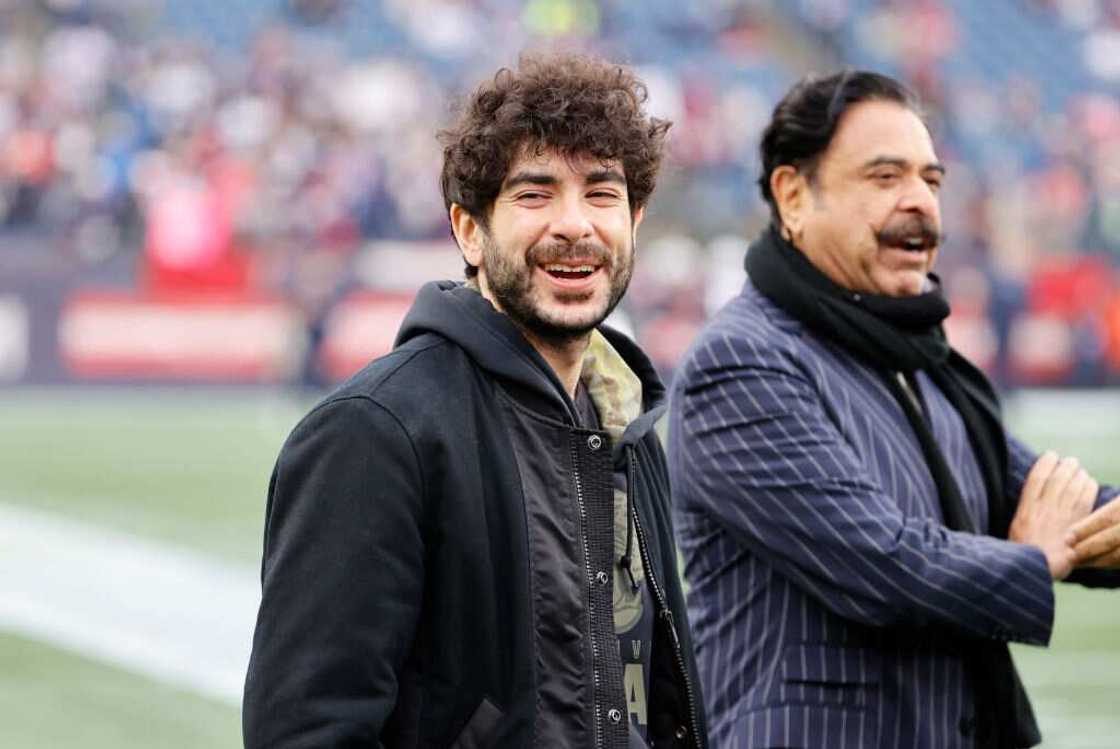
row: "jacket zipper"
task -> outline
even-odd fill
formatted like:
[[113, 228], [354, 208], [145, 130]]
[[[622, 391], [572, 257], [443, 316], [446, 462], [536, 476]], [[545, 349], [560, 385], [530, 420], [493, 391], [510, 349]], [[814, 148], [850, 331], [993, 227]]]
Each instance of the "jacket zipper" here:
[[599, 650], [595, 633], [595, 616], [593, 600], [594, 579], [590, 564], [590, 551], [587, 536], [587, 517], [579, 468], [578, 451], [573, 440], [571, 448], [573, 471], [576, 489], [576, 498], [581, 521], [582, 541], [584, 556], [584, 564], [587, 581], [588, 602], [589, 635], [592, 651], [593, 703], [593, 722], [595, 747], [602, 747], [600, 722]]
[[[636, 508], [631, 502], [631, 509], [640, 552], [650, 586], [660, 607], [659, 615], [665, 619], [672, 637], [674, 655], [683, 679], [687, 697], [693, 742], [697, 749], [702, 749], [698, 733], [699, 719], [691, 682], [684, 658], [672, 611], [657, 581], [653, 566], [651, 562]], [[636, 462], [633, 445], [627, 445], [628, 474], [636, 479]], [[634, 491], [633, 479], [629, 478], [627, 484], [628, 492]]]

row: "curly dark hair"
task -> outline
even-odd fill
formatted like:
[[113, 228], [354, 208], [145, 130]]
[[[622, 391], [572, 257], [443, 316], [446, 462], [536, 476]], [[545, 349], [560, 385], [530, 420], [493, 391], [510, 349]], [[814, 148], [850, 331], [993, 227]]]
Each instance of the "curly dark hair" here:
[[[469, 96], [455, 125], [437, 134], [443, 148], [441, 188], [446, 208], [458, 203], [485, 228], [512, 161], [526, 149], [553, 149], [567, 156], [590, 156], [604, 161], [619, 160], [625, 173], [631, 211], [645, 205], [654, 189], [670, 122], [646, 115], [647, 88], [628, 68], [583, 55], [523, 56], [515, 70], [504, 67]], [[477, 274], [477, 269], [467, 264], [467, 277]]]
[[760, 146], [762, 170], [758, 183], [763, 198], [769, 204], [773, 224], [780, 227], [781, 219], [770, 185], [771, 174], [780, 166], [792, 165], [813, 182], [820, 159], [829, 146], [844, 113], [856, 103], [873, 100], [896, 102], [922, 116], [920, 103], [915, 94], [902, 83], [890, 77], [865, 70], [848, 70], [823, 77], [809, 75], [797, 82], [776, 106], [769, 124], [763, 134]]

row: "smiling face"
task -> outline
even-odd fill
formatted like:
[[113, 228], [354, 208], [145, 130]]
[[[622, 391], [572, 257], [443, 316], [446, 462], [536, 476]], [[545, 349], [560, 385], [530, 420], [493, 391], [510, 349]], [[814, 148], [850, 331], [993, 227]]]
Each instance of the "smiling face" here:
[[643, 213], [640, 208], [631, 213], [625, 176], [620, 165], [588, 157], [568, 158], [554, 151], [529, 149], [513, 161], [491, 211], [487, 229], [456, 205], [452, 209], [453, 227], [467, 261], [477, 267], [481, 293], [529, 334], [555, 342], [583, 337], [609, 315], [626, 290], [632, 274], [634, 258], [634, 233]]
[[872, 100], [856, 104], [844, 114], [827, 150], [821, 155], [813, 181], [789, 166], [782, 176], [776, 171], [771, 183], [794, 244], [830, 279], [849, 290], [892, 296], [921, 294], [935, 261], [941, 237], [938, 194], [945, 170], [937, 159], [927, 127], [912, 110], [895, 102]]

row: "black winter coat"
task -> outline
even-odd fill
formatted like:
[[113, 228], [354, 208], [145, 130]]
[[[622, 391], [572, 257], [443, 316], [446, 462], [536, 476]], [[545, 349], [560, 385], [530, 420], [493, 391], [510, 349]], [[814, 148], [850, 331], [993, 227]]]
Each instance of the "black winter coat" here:
[[245, 690], [242, 721], [246, 747], [626, 747], [627, 727], [609, 719], [614, 705], [627, 714], [608, 586], [597, 584], [596, 572], [613, 564], [611, 474], [616, 467], [627, 466], [635, 530], [657, 606], [648, 700], [649, 740], [654, 747], [704, 747], [706, 738], [670, 523], [667, 473], [662, 449], [652, 429], [664, 391], [647, 360], [630, 340], [605, 328], [603, 332], [643, 382], [647, 413], [629, 427], [620, 445], [611, 445], [608, 433], [579, 428], [573, 405], [550, 368], [507, 319], [475, 292], [451, 281], [425, 285], [402, 327], [396, 350], [366, 367], [310, 412], [291, 434], [278, 459], [269, 488], [262, 571], [263, 593]]

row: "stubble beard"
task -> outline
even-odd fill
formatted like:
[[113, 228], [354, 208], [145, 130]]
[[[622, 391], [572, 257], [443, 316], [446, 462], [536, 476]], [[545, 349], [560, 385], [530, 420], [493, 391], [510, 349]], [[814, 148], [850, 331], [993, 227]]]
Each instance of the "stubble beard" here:
[[[557, 346], [584, 338], [611, 314], [627, 290], [633, 272], [634, 250], [632, 243], [625, 257], [615, 258], [602, 246], [590, 243], [571, 245], [535, 245], [522, 256], [505, 253], [491, 236], [484, 240], [483, 251], [487, 284], [490, 293], [506, 315], [519, 327], [531, 335]], [[604, 267], [609, 279], [607, 299], [600, 309], [587, 311], [574, 318], [552, 314], [538, 298], [534, 282], [534, 270], [544, 262], [559, 261], [567, 257], [592, 257]], [[555, 293], [555, 299], [562, 303], [577, 303], [589, 299], [595, 292]]]

